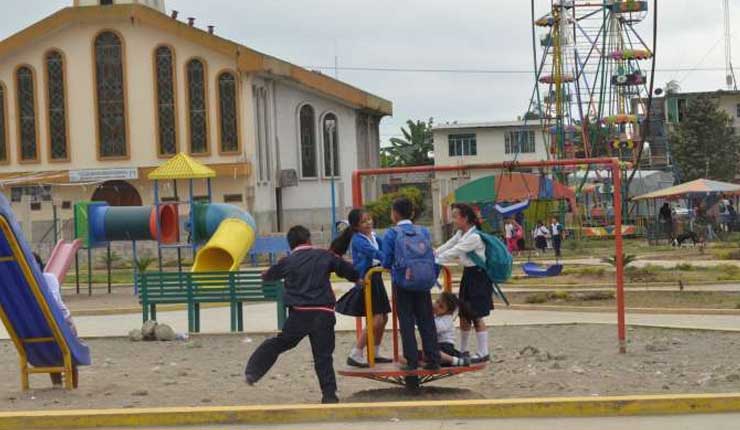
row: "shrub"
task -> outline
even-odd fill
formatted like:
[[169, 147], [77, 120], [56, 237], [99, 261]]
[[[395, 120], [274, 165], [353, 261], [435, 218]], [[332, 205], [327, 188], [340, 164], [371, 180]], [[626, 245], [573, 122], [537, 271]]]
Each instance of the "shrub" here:
[[109, 263], [111, 268], [121, 268], [124, 264], [123, 259], [116, 251], [112, 250], [109, 255], [106, 253], [100, 257], [100, 265], [104, 268], [108, 267]]
[[392, 203], [396, 198], [405, 197], [411, 200], [415, 208], [415, 216], [418, 217], [424, 210], [424, 196], [420, 189], [412, 187], [401, 188], [398, 192], [385, 194], [377, 200], [366, 204], [366, 210], [372, 215], [374, 222], [376, 228], [386, 228], [392, 225], [390, 217]]
[[555, 292], [549, 293], [548, 298], [552, 300], [567, 300], [570, 298], [570, 294], [566, 291], [560, 290], [556, 290]]
[[609, 291], [590, 291], [592, 292], [587, 292], [576, 294], [571, 300], [578, 301], [593, 301], [612, 300], [615, 296], [613, 292]]
[[694, 266], [688, 263], [680, 263], [675, 266], [673, 270], [684, 271], [693, 271], [698, 269]]
[[[632, 263], [637, 260], [637, 256], [632, 254], [623, 254], [623, 266], [626, 267], [630, 265]], [[616, 256], [614, 255], [612, 256], [602, 258], [602, 262], [607, 263], [615, 267], [616, 267]]]
[[135, 260], [135, 263], [138, 273], [142, 273], [147, 271], [149, 267], [157, 260], [152, 256], [148, 254], [144, 254]]
[[530, 295], [529, 295], [525, 297], [525, 303], [530, 304], [539, 304], [546, 303], [548, 300], [548, 294], [546, 293], [538, 293]]
[[605, 276], [606, 274], [606, 269], [602, 267], [587, 267], [580, 269], [580, 275], [585, 276], [590, 276], [600, 278]]

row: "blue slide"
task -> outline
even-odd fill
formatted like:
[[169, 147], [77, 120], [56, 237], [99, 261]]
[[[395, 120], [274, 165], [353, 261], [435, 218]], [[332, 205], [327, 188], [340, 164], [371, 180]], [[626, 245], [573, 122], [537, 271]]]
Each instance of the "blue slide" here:
[[[89, 365], [91, 361], [89, 348], [74, 335], [64, 319], [61, 311], [46, 288], [41, 269], [36, 263], [29, 247], [5, 197], [0, 193], [0, 316], [21, 357], [22, 384], [24, 389], [28, 389], [28, 373], [64, 373], [70, 370], [70, 366]], [[30, 366], [23, 366], [25, 361]]]

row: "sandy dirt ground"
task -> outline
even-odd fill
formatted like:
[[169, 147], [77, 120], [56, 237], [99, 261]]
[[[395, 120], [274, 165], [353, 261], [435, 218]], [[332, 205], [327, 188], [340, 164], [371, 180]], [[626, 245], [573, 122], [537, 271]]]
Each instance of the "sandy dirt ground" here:
[[[740, 389], [740, 333], [638, 328], [629, 328], [629, 353], [618, 354], [614, 327], [606, 325], [564, 325], [556, 326], [498, 327], [491, 330], [493, 360], [486, 370], [441, 380], [425, 386], [420, 395], [413, 398], [404, 388], [361, 379], [338, 376], [340, 398], [343, 402], [466, 399], [553, 396], [587, 396], [633, 394], [736, 392]], [[128, 408], [132, 407], [316, 403], [320, 397], [307, 339], [295, 349], [283, 355], [267, 376], [254, 387], [245, 386], [242, 375], [244, 362], [264, 337], [239, 335], [194, 336], [188, 341], [166, 343], [152, 342], [133, 343], [123, 339], [90, 340], [94, 364], [80, 369], [80, 389], [72, 392], [52, 388], [46, 375], [33, 375], [31, 392], [20, 392], [17, 356], [11, 342], [0, 342], [0, 359], [4, 364], [0, 370], [0, 410], [34, 410], [88, 408]], [[342, 367], [353, 338], [352, 334], [340, 334], [337, 339], [336, 368]]]

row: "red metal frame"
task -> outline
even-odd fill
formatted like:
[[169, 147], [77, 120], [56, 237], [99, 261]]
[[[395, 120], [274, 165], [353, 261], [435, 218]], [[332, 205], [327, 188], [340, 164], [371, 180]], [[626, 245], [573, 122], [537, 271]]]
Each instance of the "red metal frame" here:
[[[622, 353], [626, 352], [625, 306], [624, 301], [624, 269], [623, 264], [622, 207], [621, 169], [622, 165], [618, 158], [599, 158], [568, 159], [541, 161], [523, 161], [447, 166], [423, 166], [365, 169], [354, 171], [352, 177], [353, 207], [363, 207], [362, 180], [364, 176], [388, 174], [447, 172], [475, 170], [530, 168], [596, 165], [611, 170], [614, 183], [613, 202], [615, 218], [615, 246], [617, 317], [619, 349]], [[361, 322], [358, 318], [358, 331], [361, 331]]]

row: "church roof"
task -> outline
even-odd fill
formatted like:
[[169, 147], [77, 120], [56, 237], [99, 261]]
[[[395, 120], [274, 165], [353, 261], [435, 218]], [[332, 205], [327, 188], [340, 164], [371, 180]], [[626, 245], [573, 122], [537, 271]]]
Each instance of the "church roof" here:
[[148, 7], [135, 4], [126, 4], [101, 7], [69, 7], [62, 9], [0, 42], [0, 58], [26, 46], [32, 41], [68, 26], [99, 23], [114, 20], [130, 20], [132, 24], [140, 23], [150, 25], [227, 56], [233, 56], [240, 71], [267, 75], [297, 83], [310, 89], [339, 100], [351, 106], [384, 115], [392, 115], [392, 103], [389, 101], [323, 74], [308, 70], [280, 59], [261, 53], [238, 43], [225, 39], [179, 21]]
[[153, 180], [193, 179], [197, 179], [212, 178], [216, 176], [216, 172], [212, 169], [198, 162], [184, 153], [179, 153], [147, 175], [148, 179]]

